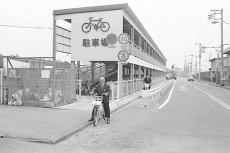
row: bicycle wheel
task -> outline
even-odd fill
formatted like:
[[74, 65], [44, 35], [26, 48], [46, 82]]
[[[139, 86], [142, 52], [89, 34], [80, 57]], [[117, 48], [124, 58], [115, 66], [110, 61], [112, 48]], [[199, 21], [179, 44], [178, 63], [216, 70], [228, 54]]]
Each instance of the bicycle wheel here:
[[106, 32], [110, 29], [110, 24], [107, 22], [102, 22], [100, 26], [101, 31]]
[[84, 23], [82, 26], [82, 31], [86, 33], [88, 33], [91, 29], [91, 25], [88, 23]]
[[94, 111], [93, 116], [93, 122], [94, 126], [96, 126], [98, 121], [98, 110], [99, 112], [98, 107], [94, 107], [93, 113]]

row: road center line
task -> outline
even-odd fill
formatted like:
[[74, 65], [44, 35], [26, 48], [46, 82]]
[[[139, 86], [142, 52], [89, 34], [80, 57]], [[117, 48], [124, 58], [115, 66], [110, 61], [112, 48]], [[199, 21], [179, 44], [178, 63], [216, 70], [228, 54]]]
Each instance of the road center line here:
[[173, 86], [167, 99], [164, 103], [157, 108], [157, 109], [161, 109], [162, 108], [168, 103], [170, 99], [172, 94], [175, 87], [176, 81], [174, 81]]
[[217, 98], [211, 94], [203, 90], [198, 87], [197, 88], [194, 84], [194, 88], [195, 88], [200, 91], [202, 92], [215, 102], [221, 105], [227, 109], [228, 110], [230, 110], [230, 105]]

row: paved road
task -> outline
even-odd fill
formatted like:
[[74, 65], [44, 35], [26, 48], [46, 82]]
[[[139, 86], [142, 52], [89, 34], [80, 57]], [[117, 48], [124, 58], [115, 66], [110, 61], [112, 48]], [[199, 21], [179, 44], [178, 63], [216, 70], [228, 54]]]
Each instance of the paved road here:
[[[190, 84], [186, 80], [180, 79], [175, 82], [175, 85], [172, 89], [172, 94], [167, 104], [160, 107], [165, 101], [157, 100], [152, 101], [152, 98], [144, 99], [139, 99], [118, 111], [112, 115], [112, 121], [110, 125], [105, 124], [102, 120], [96, 128], [91, 126], [76, 134], [67, 140], [55, 145], [32, 143], [12, 140], [8, 139], [0, 140], [0, 152], [8, 153], [13, 152], [18, 152], [22, 153], [29, 152], [52, 152], [59, 153], [63, 152], [68, 153], [78, 152], [87, 153], [100, 153], [104, 152], [113, 153], [186, 153], [230, 153], [230, 110], [228, 109], [230, 96], [230, 92], [220, 88], [205, 84], [195, 82]], [[165, 100], [170, 96], [170, 90], [169, 93], [162, 98]], [[149, 107], [142, 107], [145, 102], [147, 102]]]

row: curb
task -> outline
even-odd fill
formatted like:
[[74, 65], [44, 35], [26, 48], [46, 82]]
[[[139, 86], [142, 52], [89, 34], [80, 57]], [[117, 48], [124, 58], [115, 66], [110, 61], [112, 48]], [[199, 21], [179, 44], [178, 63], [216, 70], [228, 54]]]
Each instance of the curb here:
[[[47, 143], [54, 144], [55, 144], [65, 140], [71, 136], [75, 133], [82, 131], [84, 129], [89, 126], [93, 124], [92, 122], [89, 122], [87, 123], [81, 127], [76, 129], [76, 128], [73, 129], [68, 131], [63, 134], [60, 134], [62, 135], [55, 137], [57, 138], [54, 138]], [[137, 96], [134, 97], [136, 98], [132, 98], [128, 97], [127, 99], [131, 98], [129, 99], [131, 100], [127, 100], [127, 102], [123, 103], [125, 104], [120, 105], [116, 108], [112, 110], [111, 109], [111, 113], [113, 113], [119, 110], [125, 106], [129, 104], [137, 99], [141, 97], [141, 95], [137, 95]], [[126, 101], [126, 99], [121, 99], [116, 102], [122, 101], [124, 101], [122, 100]], [[99, 121], [101, 119], [100, 117]]]
[[225, 89], [230, 91], [230, 88], [226, 88], [228, 87], [218, 85], [208, 82], [209, 85], [215, 86], [220, 88]]

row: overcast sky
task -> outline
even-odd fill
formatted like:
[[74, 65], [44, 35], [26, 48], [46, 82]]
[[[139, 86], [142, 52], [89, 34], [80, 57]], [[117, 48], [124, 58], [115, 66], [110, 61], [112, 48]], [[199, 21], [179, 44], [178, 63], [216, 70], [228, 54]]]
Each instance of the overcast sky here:
[[[183, 67], [184, 61], [184, 56], [193, 54], [194, 55], [198, 53], [198, 46], [195, 46], [194, 43], [200, 42], [208, 46], [220, 46], [220, 24], [211, 24], [208, 20], [208, 15], [211, 9], [224, 9], [224, 20], [230, 23], [230, 0], [157, 0], [79, 0], [57, 0], [53, 1], [49, 0], [0, 0], [0, 25], [40, 26], [43, 27], [52, 27], [52, 11], [58, 9], [74, 8], [98, 5], [102, 5], [122, 3], [128, 3], [131, 8], [140, 20], [168, 60], [167, 65], [170, 66], [174, 64], [179, 67]], [[6, 55], [17, 54], [20, 56], [52, 56], [52, 30], [48, 29], [24, 29], [0, 27], [0, 54]], [[211, 51], [212, 56], [216, 55], [214, 50], [208, 49], [204, 55], [203, 53], [202, 64], [202, 70], [208, 69], [208, 60]], [[230, 24], [224, 24], [224, 42], [230, 44]]]

